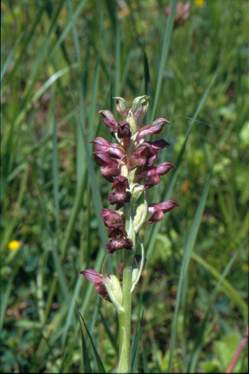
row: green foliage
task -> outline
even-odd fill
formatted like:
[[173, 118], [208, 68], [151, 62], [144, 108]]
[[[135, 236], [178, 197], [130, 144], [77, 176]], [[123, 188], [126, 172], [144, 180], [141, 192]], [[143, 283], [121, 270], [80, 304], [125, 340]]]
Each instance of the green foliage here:
[[[88, 266], [109, 274], [115, 264], [115, 254], [110, 262], [105, 256], [106, 233], [99, 215], [102, 206], [106, 207], [108, 184], [100, 176], [91, 154], [91, 139], [107, 133], [99, 119], [97, 110], [114, 108], [113, 96], [123, 96], [128, 100], [145, 94], [150, 96], [151, 106], [146, 120], [165, 115], [170, 121], [163, 135], [171, 144], [161, 158], [174, 162], [177, 168], [149, 192], [150, 202], [158, 202], [170, 197], [175, 197], [180, 206], [159, 224], [146, 226], [144, 233], [146, 265], [133, 302], [132, 327], [133, 333], [131, 359], [133, 371], [164, 372], [171, 366], [171, 372], [224, 372], [242, 338], [247, 323], [249, 195], [248, 172], [249, 153], [248, 92], [248, 3], [243, 0], [205, 0], [202, 8], [193, 0], [188, 19], [176, 27], [173, 22], [176, 1], [139, 0], [135, 1], [93, 0], [2, 0], [1, 5], [2, 16], [1, 83], [1, 231], [0, 242], [1, 272], [0, 337], [1, 371], [6, 372], [83, 372], [110, 371], [116, 366], [118, 323], [110, 304], [99, 302], [93, 288], [78, 273]], [[243, 351], [235, 368], [236, 373], [248, 371], [247, 352]], [[173, 4], [171, 16], [166, 18], [165, 7]]]

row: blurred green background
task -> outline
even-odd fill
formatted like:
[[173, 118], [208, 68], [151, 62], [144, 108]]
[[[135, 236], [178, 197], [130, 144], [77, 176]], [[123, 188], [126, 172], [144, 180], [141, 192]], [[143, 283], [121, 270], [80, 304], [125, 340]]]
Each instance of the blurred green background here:
[[[179, 372], [224, 372], [245, 332], [247, 321], [248, 272], [249, 130], [248, 60], [249, 4], [247, 0], [189, 0], [190, 10], [184, 14], [178, 4], [175, 17], [167, 7], [176, 5], [176, 1], [146, 0], [2, 0], [1, 5], [2, 20], [1, 79], [1, 253], [1, 281], [0, 338], [1, 372], [81, 372], [85, 369], [82, 357], [79, 310], [83, 315], [108, 372], [115, 366], [115, 359], [117, 322], [111, 305], [104, 305], [78, 273], [86, 267], [100, 268], [105, 257], [106, 233], [99, 216], [102, 206], [107, 207], [107, 196], [110, 186], [101, 176], [92, 158], [90, 141], [98, 134], [109, 137], [97, 113], [100, 109], [114, 109], [113, 96], [122, 96], [129, 100], [144, 94], [150, 95], [150, 108], [146, 122], [163, 115], [171, 121], [163, 135], [171, 144], [161, 158], [176, 163], [177, 168], [150, 192], [151, 203], [173, 196], [181, 206], [163, 221], [146, 232], [146, 266], [134, 299], [133, 328], [137, 352], [133, 360], [133, 370], [141, 372]], [[238, 360], [235, 372], [247, 372], [247, 355], [245, 350]], [[94, 359], [90, 358], [92, 366], [96, 371]], [[90, 357], [91, 348], [87, 340]]]

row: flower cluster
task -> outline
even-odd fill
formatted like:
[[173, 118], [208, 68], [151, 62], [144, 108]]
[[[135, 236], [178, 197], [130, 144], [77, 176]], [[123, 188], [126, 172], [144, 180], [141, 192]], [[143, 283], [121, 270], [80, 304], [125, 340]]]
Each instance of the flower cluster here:
[[[161, 177], [169, 172], [175, 166], [170, 162], [157, 163], [160, 151], [169, 145], [164, 139], [154, 140], [148, 139], [154, 135], [159, 134], [168, 123], [167, 119], [159, 118], [147, 125], [143, 125], [143, 119], [148, 107], [148, 95], [135, 98], [130, 109], [125, 99], [119, 97], [115, 98], [116, 102], [116, 109], [121, 119], [117, 120], [109, 110], [100, 111], [101, 119], [109, 130], [115, 142], [111, 142], [99, 136], [92, 142], [95, 160], [100, 167], [100, 172], [112, 185], [112, 190], [108, 196], [108, 200], [114, 209], [102, 209], [101, 216], [108, 233], [107, 251], [111, 254], [120, 249], [132, 250], [135, 246], [135, 239], [136, 235], [143, 225], [157, 222], [163, 219], [165, 213], [176, 207], [177, 203], [173, 200], [148, 205], [145, 196], [146, 190], [160, 183]], [[106, 298], [105, 287], [107, 278], [91, 269], [83, 271], [84, 276], [95, 285], [96, 291]], [[143, 198], [143, 203], [138, 202]]]

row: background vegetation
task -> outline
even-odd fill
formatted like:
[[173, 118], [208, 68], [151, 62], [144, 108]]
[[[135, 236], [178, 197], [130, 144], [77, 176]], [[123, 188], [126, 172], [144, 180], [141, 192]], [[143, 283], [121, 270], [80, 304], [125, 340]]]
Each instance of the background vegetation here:
[[[111, 370], [115, 364], [117, 322], [111, 306], [103, 305], [94, 291], [78, 273], [85, 267], [106, 268], [112, 265], [104, 263], [106, 234], [99, 216], [102, 205], [107, 206], [107, 195], [110, 185], [102, 178], [92, 158], [90, 141], [98, 134], [108, 134], [96, 111], [113, 107], [112, 96], [119, 95], [129, 99], [147, 93], [152, 98], [147, 123], [157, 116], [165, 116], [171, 121], [164, 135], [171, 144], [162, 157], [175, 163], [177, 167], [151, 194], [151, 201], [158, 202], [168, 196], [176, 198], [180, 205], [161, 223], [146, 232], [146, 268], [136, 294], [133, 317], [133, 371], [145, 372], [224, 372], [245, 332], [247, 320], [248, 269], [247, 258], [249, 217], [248, 210], [249, 191], [248, 180], [249, 146], [248, 97], [248, 20], [249, 6], [247, 0], [222, 0], [190, 1], [190, 9], [187, 21], [173, 24], [173, 15], [167, 17], [165, 8], [170, 2], [165, 0], [3, 0], [1, 4], [2, 18], [1, 91], [2, 119], [1, 168], [1, 285], [0, 333], [1, 371], [6, 372], [81, 372], [88, 369], [97, 370], [96, 357], [85, 330], [82, 350], [79, 310], [83, 316], [107, 371]], [[237, 372], [247, 372], [247, 355], [244, 350], [236, 367]]]

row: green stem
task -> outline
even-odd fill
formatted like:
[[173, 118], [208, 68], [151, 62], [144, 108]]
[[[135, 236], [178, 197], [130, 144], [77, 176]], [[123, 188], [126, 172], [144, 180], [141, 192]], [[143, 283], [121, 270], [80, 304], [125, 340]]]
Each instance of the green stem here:
[[123, 301], [122, 305], [123, 307], [123, 311], [119, 312], [118, 316], [119, 320], [119, 360], [117, 369], [117, 373], [130, 373], [130, 352], [131, 318], [131, 297], [132, 275], [132, 269], [129, 267], [125, 267], [123, 274]]

